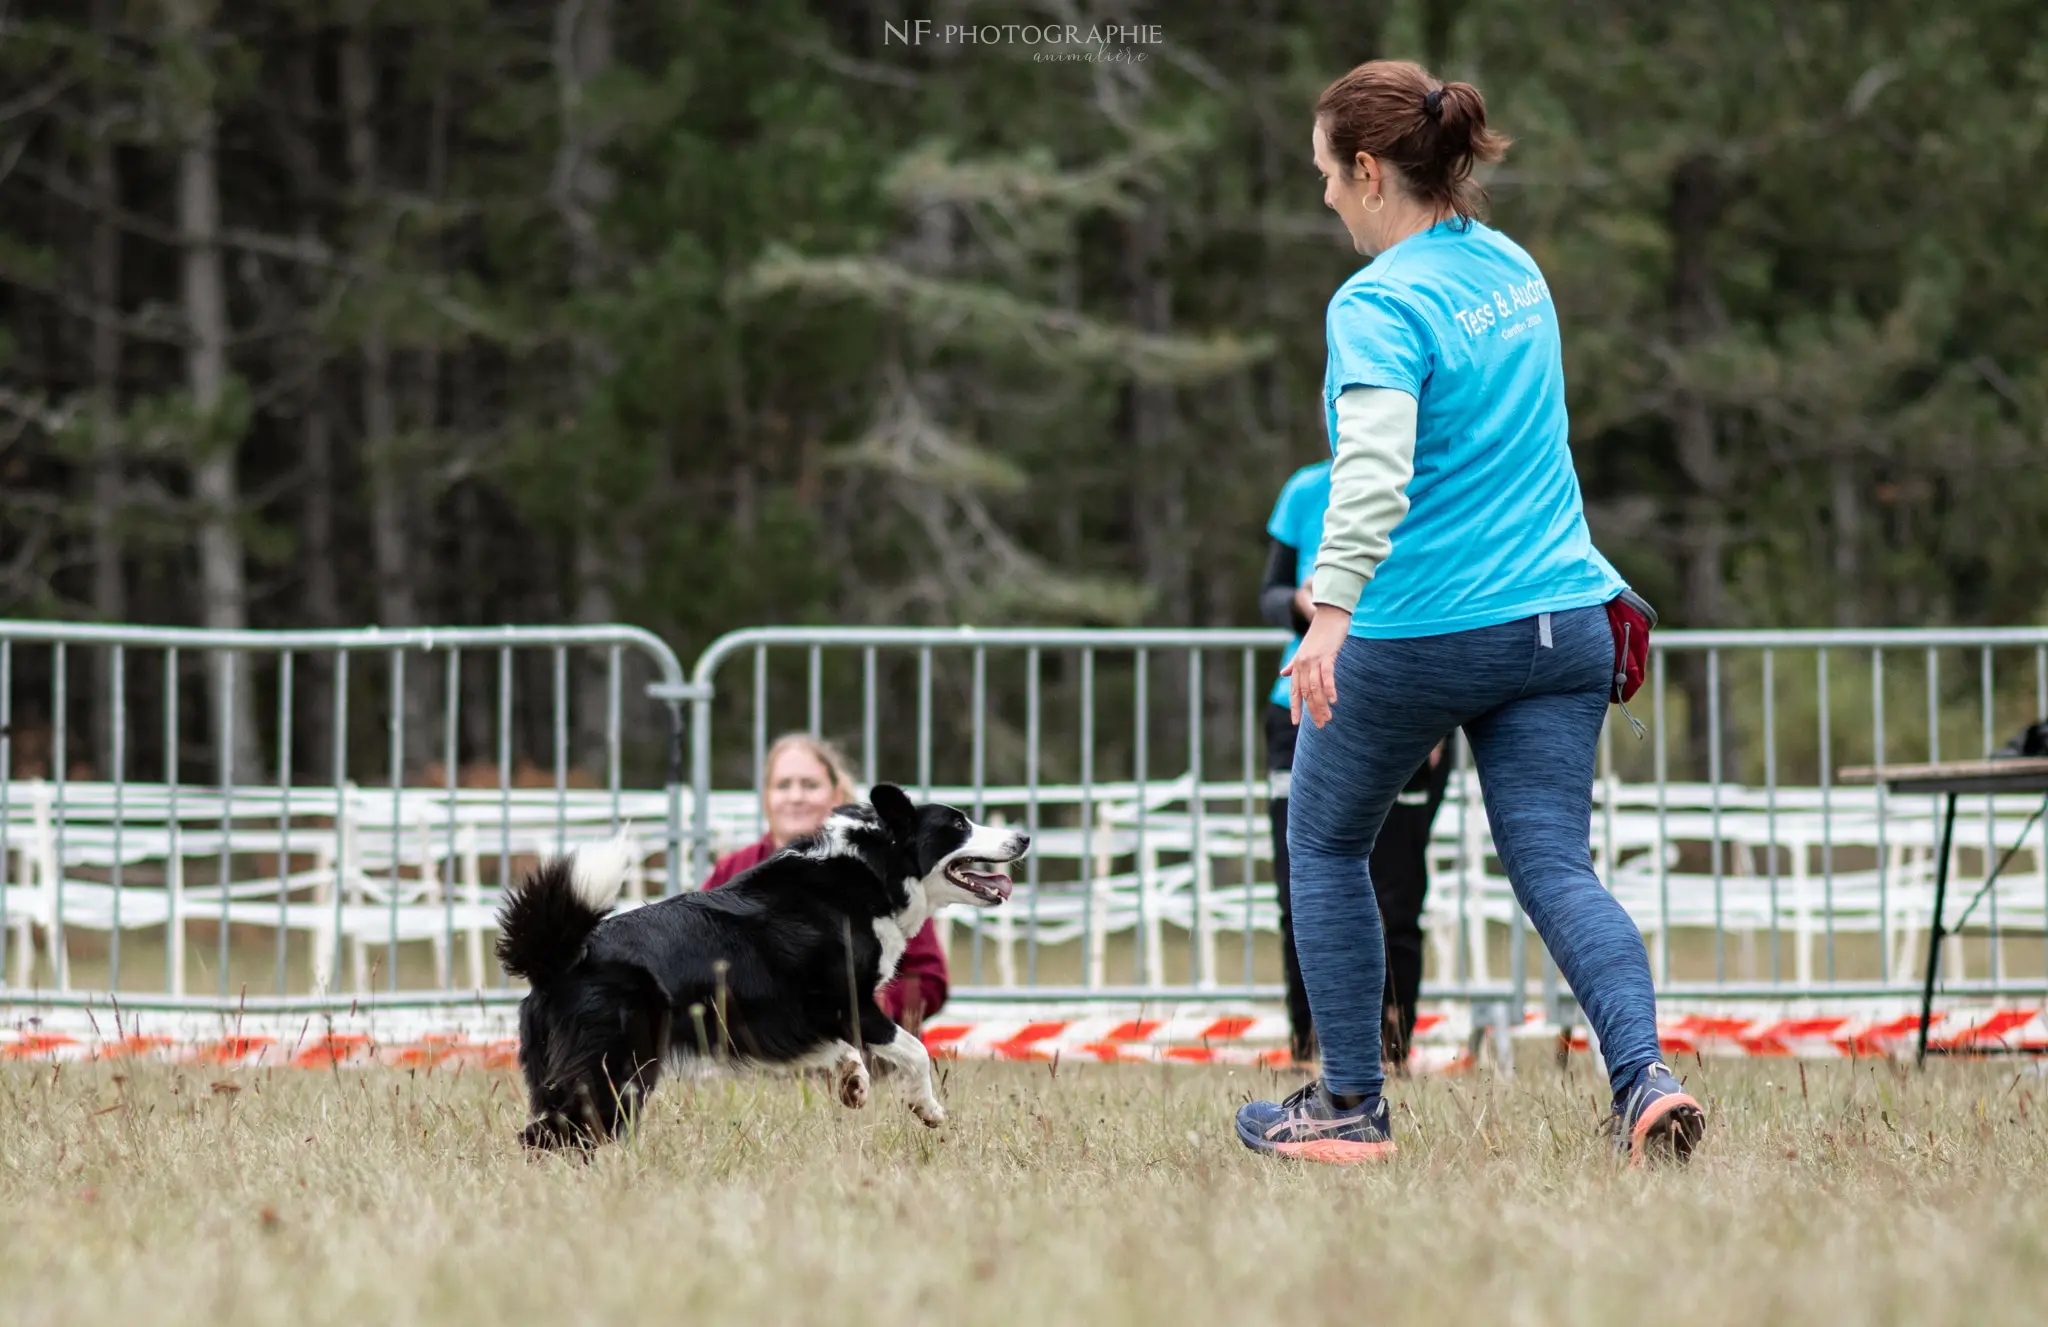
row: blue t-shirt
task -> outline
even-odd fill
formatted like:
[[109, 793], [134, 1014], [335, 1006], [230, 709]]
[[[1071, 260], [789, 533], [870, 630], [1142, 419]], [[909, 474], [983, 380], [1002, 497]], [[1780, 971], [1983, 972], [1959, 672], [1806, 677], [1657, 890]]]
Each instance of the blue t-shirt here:
[[1448, 634], [1608, 602], [1627, 585], [1591, 542], [1570, 450], [1558, 318], [1541, 271], [1520, 245], [1481, 223], [1451, 220], [1406, 239], [1345, 281], [1331, 301], [1327, 313], [1326, 420], [1334, 449], [1337, 399], [1349, 387], [1394, 388], [1417, 398], [1419, 416], [1408, 512], [1392, 531], [1390, 552], [1366, 586], [1353, 614], [1352, 636], [1396, 638]]
[[[1331, 462], [1324, 461], [1299, 469], [1283, 487], [1267, 525], [1267, 532], [1272, 538], [1295, 549], [1297, 553], [1295, 582], [1298, 586], [1313, 570], [1322, 538], [1324, 518], [1329, 503]], [[1290, 703], [1291, 679], [1280, 677], [1271, 695], [1272, 703], [1286, 705]], [[1298, 635], [1287, 647], [1282, 660], [1283, 668], [1291, 659], [1302, 638]]]

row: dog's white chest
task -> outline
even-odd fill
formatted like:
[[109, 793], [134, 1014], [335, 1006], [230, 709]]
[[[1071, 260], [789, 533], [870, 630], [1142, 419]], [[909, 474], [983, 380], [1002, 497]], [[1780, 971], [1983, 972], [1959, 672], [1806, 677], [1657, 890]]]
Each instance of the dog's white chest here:
[[885, 917], [873, 920], [872, 926], [881, 950], [877, 984], [885, 983], [892, 979], [907, 947], [907, 935], [894, 919]]

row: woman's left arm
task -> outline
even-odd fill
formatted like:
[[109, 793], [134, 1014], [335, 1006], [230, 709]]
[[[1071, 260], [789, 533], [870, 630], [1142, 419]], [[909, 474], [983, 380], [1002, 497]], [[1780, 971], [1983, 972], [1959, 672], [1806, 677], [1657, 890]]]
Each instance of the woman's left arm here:
[[1312, 585], [1316, 614], [1286, 673], [1292, 678], [1291, 712], [1298, 725], [1305, 710], [1318, 728], [1326, 723], [1337, 698], [1334, 679], [1335, 659], [1350, 628], [1352, 614], [1365, 586], [1390, 551], [1392, 533], [1408, 510], [1407, 487], [1413, 476], [1418, 404], [1413, 394], [1394, 388], [1354, 386], [1343, 391], [1336, 402], [1337, 432], [1331, 476], [1331, 494]]

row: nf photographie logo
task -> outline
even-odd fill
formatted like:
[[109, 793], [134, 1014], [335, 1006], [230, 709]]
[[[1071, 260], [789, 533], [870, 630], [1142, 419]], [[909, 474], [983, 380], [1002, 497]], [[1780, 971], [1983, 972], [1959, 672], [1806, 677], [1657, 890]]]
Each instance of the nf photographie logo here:
[[1159, 45], [1163, 40], [1161, 25], [992, 24], [941, 24], [925, 19], [884, 22], [884, 45], [922, 46], [927, 45], [1020, 46], [1036, 48], [1032, 53], [1034, 61], [1048, 62], [1117, 60], [1142, 63], [1147, 53], [1133, 48]]

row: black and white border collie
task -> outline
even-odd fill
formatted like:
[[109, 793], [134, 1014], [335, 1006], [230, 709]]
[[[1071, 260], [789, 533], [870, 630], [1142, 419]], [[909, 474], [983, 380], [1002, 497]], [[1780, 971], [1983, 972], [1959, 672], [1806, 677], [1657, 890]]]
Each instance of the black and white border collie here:
[[630, 859], [622, 843], [594, 845], [546, 862], [507, 898], [500, 912], [497, 954], [507, 971], [532, 983], [520, 1009], [520, 1063], [535, 1116], [522, 1135], [530, 1147], [588, 1146], [618, 1135], [653, 1088], [667, 1063], [697, 1055], [800, 1068], [830, 1068], [839, 1101], [852, 1109], [865, 1105], [870, 1081], [862, 1050], [907, 1078], [911, 1110], [930, 1128], [944, 1122], [925, 1047], [878, 1008], [876, 990], [892, 976], [909, 940], [938, 908], [954, 902], [993, 908], [1010, 896], [1011, 880], [1000, 868], [1029, 850], [1026, 833], [976, 824], [955, 807], [916, 804], [896, 785], [877, 784], [869, 802], [837, 807], [817, 834], [802, 838], [718, 890], [687, 893], [611, 916]]

